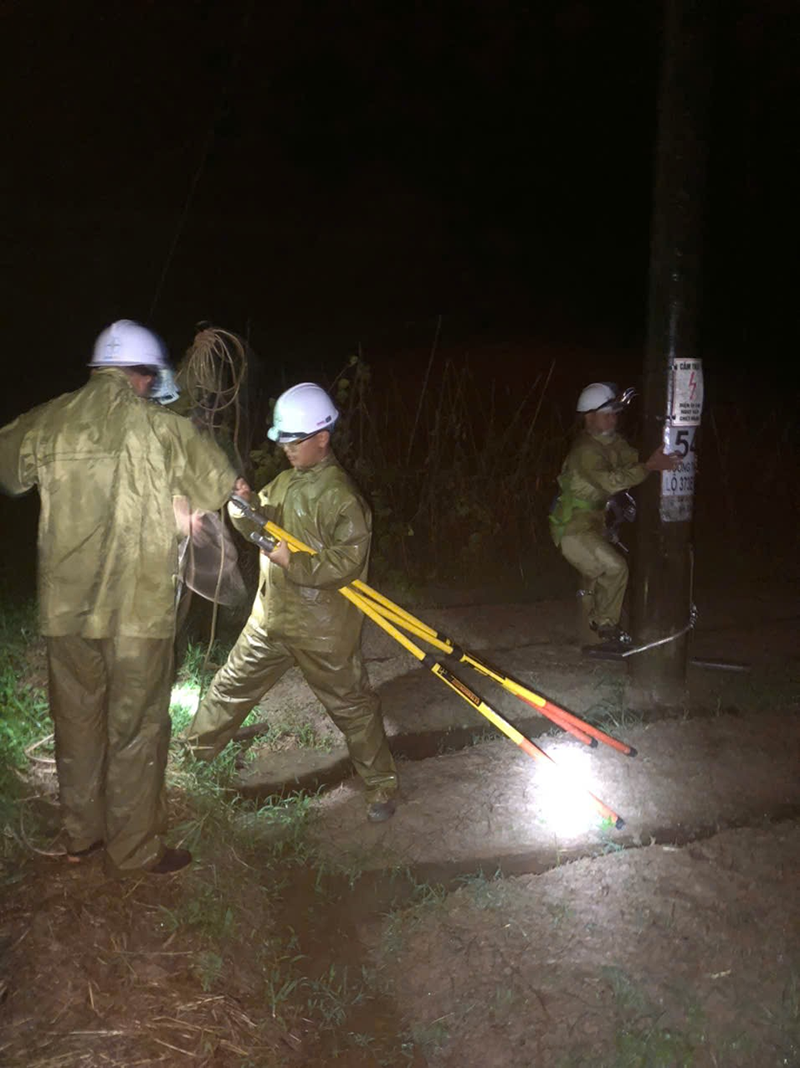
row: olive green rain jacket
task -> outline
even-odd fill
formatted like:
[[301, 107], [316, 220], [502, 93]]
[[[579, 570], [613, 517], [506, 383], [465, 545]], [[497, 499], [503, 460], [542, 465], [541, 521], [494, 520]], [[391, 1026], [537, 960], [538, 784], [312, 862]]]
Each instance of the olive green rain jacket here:
[[[284, 471], [259, 493], [260, 509], [268, 518], [316, 551], [316, 555], [304, 552], [293, 552], [287, 570], [272, 565], [267, 557], [261, 553], [259, 589], [251, 615], [272, 639], [345, 659], [359, 642], [363, 619], [363, 614], [337, 591], [355, 580], [366, 578], [371, 537], [371, 514], [368, 506], [345, 471], [332, 455], [312, 467]], [[232, 522], [244, 533], [253, 526], [231, 507]]]
[[167, 639], [173, 638], [178, 547], [173, 497], [187, 497], [193, 509], [213, 510], [223, 506], [233, 488], [236, 475], [221, 450], [186, 419], [136, 395], [125, 372], [106, 367], [93, 372], [86, 386], [35, 408], [0, 430], [0, 486], [14, 496], [38, 486], [41, 502], [39, 526], [39, 599], [42, 634], [49, 637], [76, 635], [89, 639], [116, 637]]
[[552, 537], [557, 547], [566, 533], [577, 534], [590, 530], [602, 534], [605, 521], [605, 507], [609, 497], [622, 490], [628, 489], [644, 481], [649, 473], [645, 465], [638, 461], [638, 452], [616, 433], [607, 438], [584, 430], [574, 443], [564, 462], [558, 480], [560, 492], [549, 517]]

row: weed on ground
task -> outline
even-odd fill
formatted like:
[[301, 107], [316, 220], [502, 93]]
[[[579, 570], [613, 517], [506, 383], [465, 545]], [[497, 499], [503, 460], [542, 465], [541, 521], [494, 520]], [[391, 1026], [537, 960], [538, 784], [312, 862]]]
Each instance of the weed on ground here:
[[[315, 795], [296, 793], [257, 804], [243, 800], [232, 787], [241, 748], [233, 745], [212, 765], [191, 762], [178, 743], [172, 749], [168, 774], [172, 842], [192, 849], [196, 862], [179, 876], [117, 882], [105, 878], [99, 858], [71, 867], [59, 859], [57, 795], [38, 642], [31, 608], [2, 627], [7, 705], [3, 705], [2, 877], [5, 905], [0, 924], [0, 1062], [14, 1068], [132, 1068], [136, 1065], [193, 1063], [204, 1068], [259, 1068], [342, 1065], [423, 1068], [534, 1066], [610, 1068], [675, 1065], [761, 1068], [798, 1063], [800, 1021], [797, 970], [789, 965], [797, 937], [780, 927], [793, 907], [788, 896], [771, 903], [789, 847], [777, 835], [755, 870], [749, 841], [732, 855], [700, 852], [687, 869], [694, 879], [719, 868], [717, 897], [687, 918], [691, 880], [671, 875], [661, 853], [640, 850], [649, 863], [633, 878], [629, 852], [603, 840], [596, 868], [586, 867], [585, 885], [547, 894], [542, 883], [504, 878], [489, 865], [447, 884], [421, 881], [404, 862], [378, 875], [369, 870], [376, 846], [324, 858], [317, 849]], [[171, 709], [176, 734], [187, 726], [210, 673], [226, 654], [222, 646], [204, 667], [204, 650], [190, 651], [178, 678]], [[620, 715], [621, 695], [613, 672], [597, 690], [597, 720]], [[552, 1023], [564, 1044], [557, 1059], [544, 1059], [539, 1046]], [[681, 971], [696, 946], [715, 962], [686, 977]], [[674, 985], [653, 990], [650, 973], [664, 974]], [[551, 876], [566, 880], [578, 868], [565, 862]], [[620, 948], [639, 951], [633, 967]], [[598, 1028], [595, 1045], [588, 1039], [587, 1022]], [[736, 962], [716, 962], [730, 950]], [[671, 864], [686, 855], [674, 849]]]
[[[106, 878], [99, 858], [67, 866], [59, 840], [56, 778], [49, 738], [51, 728], [45, 691], [27, 682], [32, 648], [42, 659], [32, 606], [0, 617], [0, 666], [2, 785], [2, 880], [5, 902], [0, 929], [0, 1062], [12, 1068], [55, 1068], [190, 1063], [235, 1068], [334, 1063], [395, 1066], [414, 1063], [413, 1049], [358, 954], [352, 930], [327, 938], [324, 918], [356, 884], [361, 870], [318, 860], [308, 837], [313, 797], [297, 794], [255, 806], [242, 800], [230, 786], [238, 755], [232, 746], [212, 766], [191, 761], [180, 746], [173, 747], [167, 774], [173, 842], [192, 849], [194, 865], [174, 878], [148, 876], [120, 883]], [[177, 679], [172, 706], [174, 732], [185, 729], [222, 649], [207, 664], [204, 650], [191, 647]], [[338, 939], [350, 940], [345, 952]]]

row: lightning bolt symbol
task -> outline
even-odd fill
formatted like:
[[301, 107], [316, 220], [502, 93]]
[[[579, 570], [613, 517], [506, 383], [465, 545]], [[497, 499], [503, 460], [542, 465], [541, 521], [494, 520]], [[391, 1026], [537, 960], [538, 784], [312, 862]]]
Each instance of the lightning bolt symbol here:
[[697, 386], [696, 380], [696, 376], [693, 370], [690, 375], [689, 384], [690, 389], [689, 392], [689, 396], [690, 400], [694, 400], [696, 390]]

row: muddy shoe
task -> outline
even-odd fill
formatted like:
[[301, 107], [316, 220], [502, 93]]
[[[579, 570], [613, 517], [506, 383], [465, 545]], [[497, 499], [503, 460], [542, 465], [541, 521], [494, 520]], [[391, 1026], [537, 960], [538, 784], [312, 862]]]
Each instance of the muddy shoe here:
[[104, 848], [104, 841], [100, 838], [84, 849], [75, 851], [67, 851], [65, 855], [68, 863], [76, 864], [84, 861]]
[[598, 626], [593, 624], [591, 629], [595, 630], [601, 643], [608, 646], [616, 646], [622, 648], [629, 647], [632, 643], [632, 638], [618, 625], [602, 625]]
[[370, 822], [383, 822], [391, 818], [394, 814], [396, 809], [396, 805], [394, 801], [390, 799], [385, 801], [375, 801], [368, 804], [367, 809], [367, 820]]
[[184, 849], [167, 847], [164, 853], [158, 862], [148, 869], [148, 872], [154, 874], [170, 874], [179, 871], [192, 862], [192, 855], [188, 850]]

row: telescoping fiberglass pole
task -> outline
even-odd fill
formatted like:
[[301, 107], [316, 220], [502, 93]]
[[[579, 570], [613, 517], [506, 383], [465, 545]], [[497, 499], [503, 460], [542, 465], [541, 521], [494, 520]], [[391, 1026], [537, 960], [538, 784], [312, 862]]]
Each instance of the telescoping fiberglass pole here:
[[[460, 660], [470, 664], [482, 673], [495, 679], [509, 691], [540, 710], [565, 730], [569, 730], [588, 745], [601, 740], [627, 755], [637, 755], [634, 749], [621, 743], [484, 664], [439, 635], [409, 613], [363, 583], [357, 580], [350, 585], [340, 588], [339, 592], [392, 637], [442, 681], [531, 757], [541, 762], [552, 772], [561, 770], [552, 758], [518, 731], [475, 692], [432, 655], [424, 651], [394, 625], [399, 624], [450, 655], [460, 654]], [[275, 539], [285, 541], [291, 551], [316, 555], [315, 550], [276, 525], [251, 507], [243, 498], [233, 495], [231, 501], [242, 514], [262, 529], [249, 535], [251, 540], [268, 552], [275, 548]], [[624, 826], [624, 820], [606, 804], [586, 790], [588, 800], [598, 813], [618, 830]]]

